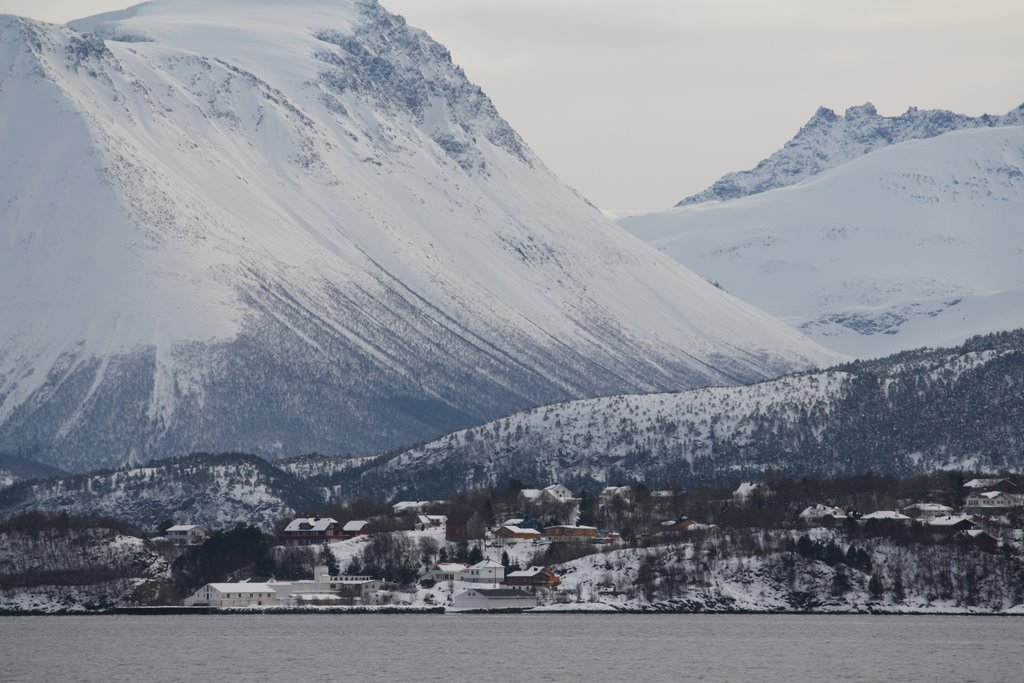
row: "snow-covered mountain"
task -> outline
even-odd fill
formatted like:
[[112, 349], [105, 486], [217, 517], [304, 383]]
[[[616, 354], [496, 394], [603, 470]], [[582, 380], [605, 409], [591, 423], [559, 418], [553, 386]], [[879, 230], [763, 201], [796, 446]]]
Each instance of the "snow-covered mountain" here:
[[723, 293], [623, 232], [550, 173], [438, 44], [371, 0], [157, 0], [59, 27], [11, 16], [0, 16], [0, 348], [0, 449], [78, 470], [200, 450], [277, 454], [361, 452], [395, 447], [526, 407], [566, 398], [752, 381], [831, 360], [835, 356], [761, 312]]
[[911, 348], [957, 344], [972, 335], [1017, 328], [1024, 324], [1024, 125], [955, 131], [923, 140], [912, 140], [874, 151], [792, 186], [726, 202], [712, 202], [621, 220], [621, 226], [734, 294], [783, 319], [826, 346], [855, 357], [875, 357]]
[[373, 490], [389, 495], [431, 497], [469, 488], [505, 485], [511, 476], [534, 485], [556, 482], [577, 486], [635, 481], [658, 487], [676, 479], [681, 483], [762, 476], [770, 469], [794, 475], [846, 475], [867, 472], [905, 474], [943, 469], [1021, 471], [1024, 463], [1019, 446], [1024, 440], [1024, 330], [1020, 331], [976, 338], [956, 349], [913, 351], [870, 363], [860, 361], [821, 372], [800, 374], [750, 386], [707, 388], [678, 393], [618, 396], [562, 403], [526, 411], [419, 446], [337, 479], [350, 496]]
[[1024, 104], [1002, 116], [986, 115], [971, 117], [944, 110], [922, 110], [912, 107], [899, 116], [888, 117], [880, 115], [871, 103], [848, 108], [842, 117], [822, 106], [785, 146], [760, 162], [752, 169], [727, 174], [703, 191], [685, 198], [677, 203], [677, 207], [711, 201], [726, 201], [792, 185], [878, 149], [910, 140], [924, 139], [961, 129], [1024, 125]]

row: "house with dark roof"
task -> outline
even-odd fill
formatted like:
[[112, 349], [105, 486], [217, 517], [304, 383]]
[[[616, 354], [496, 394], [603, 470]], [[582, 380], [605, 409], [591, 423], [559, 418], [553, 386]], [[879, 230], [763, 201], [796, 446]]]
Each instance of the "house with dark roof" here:
[[920, 520], [921, 523], [929, 530], [937, 534], [946, 536], [950, 536], [959, 532], [979, 529], [979, 525], [969, 517], [965, 516], [956, 516], [948, 515], [946, 516]]
[[470, 588], [454, 595], [453, 604], [455, 610], [466, 611], [485, 611], [518, 610], [530, 609], [537, 606], [537, 598], [530, 592], [515, 588]]

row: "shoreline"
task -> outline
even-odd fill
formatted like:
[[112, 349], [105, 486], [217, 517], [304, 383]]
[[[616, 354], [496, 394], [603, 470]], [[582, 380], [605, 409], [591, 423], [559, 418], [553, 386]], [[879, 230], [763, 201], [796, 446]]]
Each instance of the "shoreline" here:
[[967, 617], [996, 617], [1005, 618], [1024, 617], [1024, 612], [1013, 612], [929, 610], [900, 611], [894, 610], [820, 611], [767, 610], [712, 610], [648, 609], [548, 609], [488, 610], [456, 611], [442, 607], [420, 608], [409, 607], [296, 608], [271, 608], [263, 609], [166, 606], [162, 607], [126, 607], [92, 611], [74, 610], [48, 611], [0, 610], [0, 617], [59, 617], [76, 616], [85, 617], [108, 616], [263, 616], [410, 615], [503, 615], [510, 616], [529, 615], [654, 616], [676, 616], [680, 615], [703, 616], [860, 616], [917, 617], [934, 616]]

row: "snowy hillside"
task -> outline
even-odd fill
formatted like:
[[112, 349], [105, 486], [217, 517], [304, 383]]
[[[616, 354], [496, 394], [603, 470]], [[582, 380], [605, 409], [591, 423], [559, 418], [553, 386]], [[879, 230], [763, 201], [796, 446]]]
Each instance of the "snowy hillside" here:
[[881, 116], [871, 103], [848, 108], [842, 117], [822, 106], [785, 146], [757, 164], [754, 169], [726, 174], [710, 187], [677, 203], [677, 207], [711, 201], [726, 201], [792, 185], [878, 149], [910, 140], [924, 139], [961, 129], [1024, 125], [1024, 104], [1003, 116], [986, 115], [971, 117], [944, 110], [922, 110], [912, 107], [902, 115], [891, 117]]
[[25, 518], [0, 524], [0, 613], [21, 612], [78, 612], [107, 608], [132, 602], [147, 594], [146, 588], [169, 575], [167, 562], [121, 524], [104, 520], [55, 517], [45, 521], [38, 518]]
[[736, 295], [781, 318], [828, 347], [855, 357], [875, 357], [911, 348], [957, 344], [972, 335], [1024, 326], [1024, 125], [953, 132], [929, 139], [906, 142], [875, 151], [793, 186], [723, 203], [709, 203], [621, 220], [627, 230]]
[[387, 450], [533, 405], [567, 398], [753, 381], [836, 358], [765, 314], [714, 288], [619, 229], [548, 171], [441, 46], [371, 0], [156, 0], [61, 27], [3, 15], [0, 22], [0, 281], [0, 449], [77, 471], [202, 450], [254, 452], [271, 456]]
[[709, 388], [671, 394], [620, 396], [557, 404], [521, 413], [411, 449], [349, 479], [350, 492], [376, 491], [391, 495], [427, 497], [463, 488], [505, 484], [511, 476], [536, 485], [554, 482], [583, 485], [637, 481], [656, 486], [668, 483], [757, 477], [770, 468], [793, 474], [911, 473], [941, 469], [1021, 469], [1024, 465], [1018, 445], [1024, 441], [1024, 402], [1019, 388], [1024, 382], [1024, 331], [975, 339], [958, 349], [910, 352], [870, 363], [859, 362], [822, 372], [798, 375], [747, 387]]
[[318, 492], [298, 481], [291, 475], [256, 457], [235, 455], [199, 455], [175, 460], [154, 462], [150, 466], [20, 483], [0, 492], [0, 518], [31, 510], [78, 515], [103, 515], [130, 521], [142, 528], [151, 529], [168, 519], [220, 528], [242, 521], [269, 530], [277, 521], [308, 506], [322, 503]]
[[[793, 532], [732, 530], [724, 537], [713, 534], [699, 540], [646, 548], [628, 548], [587, 556], [558, 567], [563, 595], [575, 593], [577, 602], [548, 606], [544, 610], [613, 608], [621, 611], [665, 612], [930, 613], [1019, 613], [1024, 595], [1024, 578], [1016, 561], [1007, 554], [986, 553], [954, 544], [906, 543], [883, 537], [849, 539], [843, 532], [818, 528]], [[794, 552], [802, 534], [820, 547], [856, 548], [865, 554], [869, 566], [854, 567], [842, 562], [830, 563]], [[872, 578], [877, 580], [874, 593], [871, 589]]]

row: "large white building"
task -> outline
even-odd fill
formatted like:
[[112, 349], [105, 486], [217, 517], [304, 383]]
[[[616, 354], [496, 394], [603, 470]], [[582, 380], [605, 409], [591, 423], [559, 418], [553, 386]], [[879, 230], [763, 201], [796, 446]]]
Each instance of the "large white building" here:
[[237, 607], [268, 606], [279, 606], [283, 604], [280, 593], [268, 583], [246, 583], [208, 583], [183, 601], [184, 606]]
[[334, 602], [350, 604], [365, 604], [372, 601], [374, 593], [382, 587], [382, 581], [369, 576], [345, 575], [331, 576], [325, 566], [315, 567], [313, 580], [284, 581], [217, 583], [207, 584], [185, 599], [184, 606], [234, 607], [293, 606], [317, 602], [324, 603]]
[[516, 610], [529, 609], [537, 606], [537, 600], [534, 595], [524, 590], [509, 588], [470, 588], [453, 596], [454, 610]]

